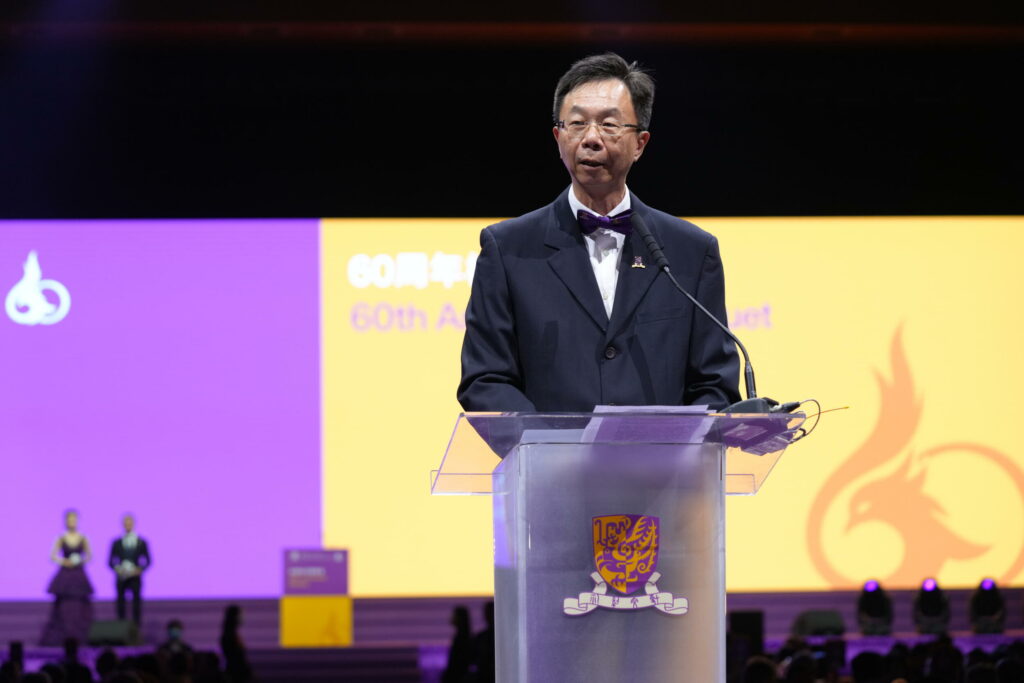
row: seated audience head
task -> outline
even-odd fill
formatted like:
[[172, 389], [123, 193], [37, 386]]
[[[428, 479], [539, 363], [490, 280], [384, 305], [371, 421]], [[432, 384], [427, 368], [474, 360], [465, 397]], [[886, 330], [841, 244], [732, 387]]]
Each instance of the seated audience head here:
[[928, 675], [941, 680], [947, 680], [951, 683], [957, 683], [962, 679], [963, 671], [963, 654], [951, 642], [940, 640], [935, 643], [928, 664], [927, 671]]
[[237, 631], [241, 624], [241, 607], [236, 604], [230, 604], [225, 609], [223, 623], [223, 632], [232, 632]]
[[998, 683], [998, 680], [995, 666], [988, 662], [982, 662], [971, 665], [968, 669], [965, 678], [965, 683]]
[[1019, 659], [1012, 657], [1006, 657], [999, 660], [996, 666], [997, 679], [998, 683], [1019, 683], [1024, 680], [1024, 663]]
[[18, 683], [57, 683], [44, 671], [40, 671], [38, 672], [28, 673], [23, 675]]
[[183, 636], [184, 625], [180, 619], [175, 618], [170, 620], [167, 624], [166, 627], [168, 639], [173, 640], [181, 640]]
[[815, 683], [818, 665], [816, 661], [810, 653], [805, 651], [797, 654], [791, 659], [786, 670], [786, 675], [784, 681], [787, 683]]
[[14, 683], [17, 681], [21, 680], [21, 671], [17, 664], [12, 661], [8, 660], [0, 664], [0, 683]]
[[854, 683], [889, 683], [884, 678], [886, 666], [885, 659], [881, 654], [875, 652], [865, 651], [855, 656], [851, 662], [852, 679]]
[[95, 664], [95, 668], [98, 675], [104, 679], [117, 668], [118, 660], [117, 655], [112, 649], [106, 648], [98, 657]]
[[54, 663], [49, 663], [42, 666], [39, 673], [48, 677], [49, 681], [52, 683], [66, 683], [67, 677], [64, 668]]
[[777, 674], [777, 666], [774, 661], [767, 657], [759, 655], [747, 660], [743, 676], [743, 683], [775, 683], [779, 680]]
[[471, 631], [471, 621], [469, 609], [463, 605], [458, 605], [453, 608], [451, 619], [451, 623], [455, 628], [457, 634], [469, 634]]
[[103, 683], [144, 683], [142, 678], [139, 675], [132, 671], [117, 671], [108, 679]]

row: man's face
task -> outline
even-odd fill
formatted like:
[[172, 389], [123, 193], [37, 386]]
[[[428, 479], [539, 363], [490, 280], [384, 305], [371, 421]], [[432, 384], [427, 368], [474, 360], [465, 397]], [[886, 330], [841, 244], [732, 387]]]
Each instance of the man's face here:
[[123, 525], [125, 533], [129, 533], [133, 531], [134, 527], [134, 521], [133, 517], [129, 516], [125, 516], [123, 519]]
[[638, 124], [637, 118], [628, 89], [621, 80], [612, 79], [586, 83], [569, 92], [564, 99], [559, 118], [568, 125], [573, 121], [598, 124], [587, 126], [582, 135], [576, 136], [555, 126], [554, 131], [561, 158], [574, 182], [592, 194], [600, 194], [618, 191], [624, 186], [627, 174], [632, 165], [641, 155], [650, 137], [648, 131], [638, 132], [633, 128], [625, 128], [618, 138], [603, 137], [599, 129], [601, 123]]

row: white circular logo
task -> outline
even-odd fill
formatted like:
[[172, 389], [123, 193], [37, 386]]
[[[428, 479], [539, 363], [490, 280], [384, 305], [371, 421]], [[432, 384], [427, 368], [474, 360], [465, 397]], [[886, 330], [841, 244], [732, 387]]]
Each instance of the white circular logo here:
[[23, 276], [8, 293], [5, 300], [5, 309], [8, 316], [15, 323], [25, 325], [52, 325], [64, 319], [70, 310], [71, 302], [70, 294], [65, 286], [56, 280], [43, 279], [37, 253], [33, 250], [29, 254], [23, 268]]

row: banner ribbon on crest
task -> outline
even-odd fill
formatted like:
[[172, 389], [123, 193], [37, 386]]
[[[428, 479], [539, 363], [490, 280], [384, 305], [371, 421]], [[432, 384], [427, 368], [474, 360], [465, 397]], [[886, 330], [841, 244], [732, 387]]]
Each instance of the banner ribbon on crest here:
[[682, 615], [688, 611], [688, 600], [684, 598], [674, 598], [670, 592], [659, 592], [656, 583], [661, 577], [659, 572], [654, 572], [644, 586], [644, 595], [628, 596], [608, 595], [608, 585], [597, 572], [593, 572], [590, 577], [596, 582], [593, 591], [580, 593], [578, 598], [565, 598], [563, 604], [564, 613], [571, 616], [584, 615], [599, 607], [610, 609], [631, 610], [652, 607], [668, 615]]

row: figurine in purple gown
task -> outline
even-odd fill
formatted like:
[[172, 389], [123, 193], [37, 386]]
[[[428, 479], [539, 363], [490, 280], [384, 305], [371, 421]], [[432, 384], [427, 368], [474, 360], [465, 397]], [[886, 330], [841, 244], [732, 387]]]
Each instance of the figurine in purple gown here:
[[83, 566], [91, 559], [90, 545], [86, 537], [78, 531], [78, 512], [70, 509], [65, 514], [65, 532], [55, 541], [50, 558], [60, 567], [46, 590], [55, 596], [51, 613], [42, 635], [41, 644], [45, 646], [63, 646], [66, 639], [73, 638], [82, 643], [86, 642], [93, 617], [91, 598], [93, 589]]

